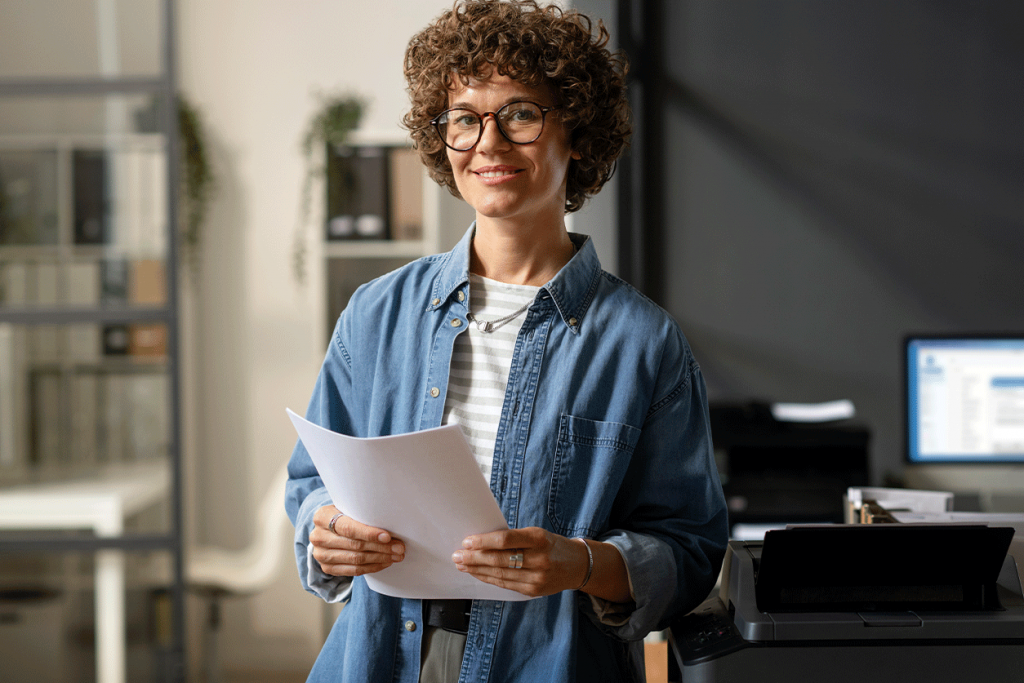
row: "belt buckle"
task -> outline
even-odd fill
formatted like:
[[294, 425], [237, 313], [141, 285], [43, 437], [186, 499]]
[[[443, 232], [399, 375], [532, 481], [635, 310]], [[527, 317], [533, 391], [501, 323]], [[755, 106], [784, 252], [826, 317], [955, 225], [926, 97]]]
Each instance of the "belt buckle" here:
[[451, 599], [453, 600], [435, 600], [425, 601], [426, 625], [437, 627], [449, 632], [465, 636], [468, 632], [469, 614], [472, 604], [472, 600]]

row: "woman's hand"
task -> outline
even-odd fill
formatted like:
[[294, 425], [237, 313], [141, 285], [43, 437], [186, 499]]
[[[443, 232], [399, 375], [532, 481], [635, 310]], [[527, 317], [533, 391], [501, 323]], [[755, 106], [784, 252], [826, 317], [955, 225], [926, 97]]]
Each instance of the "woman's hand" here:
[[[452, 558], [459, 570], [470, 574], [481, 581], [519, 592], [531, 597], [536, 597], [579, 588], [587, 574], [589, 559], [587, 550], [579, 540], [572, 540], [537, 527], [531, 527], [469, 536], [463, 542], [463, 549], [454, 552]], [[515, 553], [522, 553], [521, 568], [515, 568]]]
[[388, 531], [362, 524], [346, 516], [340, 516], [335, 520], [334, 531], [329, 529], [330, 522], [339, 512], [334, 505], [320, 507], [314, 516], [314, 528], [308, 537], [313, 548], [313, 555], [324, 573], [335, 576], [357, 576], [380, 571], [404, 559], [405, 547], [401, 541], [394, 539]]

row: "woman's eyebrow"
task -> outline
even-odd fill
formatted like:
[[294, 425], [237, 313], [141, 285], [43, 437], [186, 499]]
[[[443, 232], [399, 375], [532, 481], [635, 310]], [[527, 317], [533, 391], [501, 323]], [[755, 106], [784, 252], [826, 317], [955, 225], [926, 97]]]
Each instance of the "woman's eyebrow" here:
[[[520, 96], [513, 96], [502, 102], [502, 103], [495, 111], [506, 105], [519, 102], [532, 102], [535, 100], [531, 97], [526, 95]], [[450, 105], [449, 109], [468, 109], [476, 111], [475, 106], [471, 103], [465, 101], [461, 101]]]

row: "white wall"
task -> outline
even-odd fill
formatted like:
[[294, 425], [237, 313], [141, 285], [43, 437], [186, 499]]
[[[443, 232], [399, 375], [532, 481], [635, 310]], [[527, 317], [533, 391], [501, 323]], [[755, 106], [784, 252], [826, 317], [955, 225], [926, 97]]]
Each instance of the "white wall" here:
[[[206, 226], [198, 281], [186, 287], [183, 349], [189, 359], [186, 392], [187, 529], [191, 541], [241, 548], [253, 537], [252, 514], [272, 475], [289, 457], [296, 436], [284, 413], [285, 406], [304, 411], [323, 353], [323, 297], [319, 289], [317, 209], [307, 230], [309, 274], [306, 286], [298, 285], [291, 271], [291, 251], [304, 169], [298, 144], [316, 103], [317, 91], [348, 90], [371, 101], [363, 120], [365, 129], [396, 130], [407, 103], [401, 62], [408, 39], [452, 3], [447, 0], [301, 0], [293, 3], [280, 0], [178, 0], [179, 87], [200, 110], [208, 133], [220, 189]], [[320, 648], [320, 602], [301, 591], [288, 547], [284, 572], [272, 588], [254, 599], [229, 602], [225, 608], [221, 655], [226, 669], [307, 670]], [[614, 268], [611, 224], [603, 224], [599, 238], [606, 268]], [[587, 233], [586, 213], [575, 218], [575, 230]]]
[[[304, 412], [323, 353], [322, 310], [315, 227], [307, 226], [310, 274], [304, 287], [293, 278], [290, 259], [304, 169], [299, 146], [305, 126], [317, 104], [314, 93], [341, 89], [362, 95], [371, 102], [363, 121], [366, 128], [397, 130], [406, 100], [401, 60], [408, 38], [449, 5], [444, 1], [234, 0], [179, 0], [179, 87], [200, 109], [209, 135], [220, 190], [205, 229], [201, 269], [195, 293], [195, 326], [185, 341], [192, 356], [191, 452], [188, 465], [190, 534], [192, 541], [242, 548], [252, 537], [251, 515], [275, 470], [287, 460], [296, 436], [284, 413], [285, 406]], [[320, 603], [300, 589], [291, 557], [274, 587], [253, 600], [229, 602], [225, 611], [221, 656], [226, 669], [308, 669], [320, 647]]]

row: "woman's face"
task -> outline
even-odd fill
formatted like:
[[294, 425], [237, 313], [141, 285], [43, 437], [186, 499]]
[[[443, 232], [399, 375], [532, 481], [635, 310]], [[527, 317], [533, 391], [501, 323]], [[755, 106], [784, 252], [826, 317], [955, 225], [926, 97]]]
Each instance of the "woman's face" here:
[[[542, 133], [536, 141], [526, 145], [514, 144], [503, 136], [491, 116], [484, 118], [482, 135], [478, 143], [470, 150], [461, 152], [447, 149], [457, 188], [464, 199], [476, 210], [478, 222], [526, 222], [532, 227], [540, 227], [539, 221], [555, 221], [561, 227], [564, 214], [568, 165], [571, 157], [579, 158], [569, 148], [568, 134], [556, 110], [547, 114]], [[448, 107], [472, 109], [480, 114], [497, 111], [506, 104], [519, 101], [529, 101], [549, 108], [558, 104], [550, 86], [530, 87], [498, 74], [495, 69], [487, 79], [471, 79], [466, 86], [457, 81], [448, 98]]]

